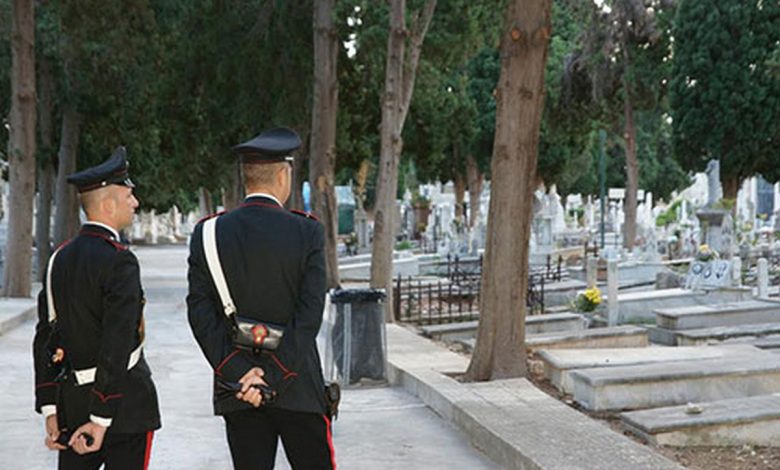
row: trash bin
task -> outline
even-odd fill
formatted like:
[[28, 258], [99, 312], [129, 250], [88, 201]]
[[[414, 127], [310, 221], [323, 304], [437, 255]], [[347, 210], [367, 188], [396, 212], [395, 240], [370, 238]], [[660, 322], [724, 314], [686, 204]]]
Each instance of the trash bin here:
[[356, 384], [366, 379], [373, 382], [387, 381], [386, 366], [386, 345], [384, 315], [384, 305], [385, 293], [383, 289], [339, 289], [331, 291], [330, 296], [332, 321], [329, 350], [333, 359], [325, 361], [331, 363], [332, 367], [325, 367], [326, 379], [335, 380], [344, 385]]

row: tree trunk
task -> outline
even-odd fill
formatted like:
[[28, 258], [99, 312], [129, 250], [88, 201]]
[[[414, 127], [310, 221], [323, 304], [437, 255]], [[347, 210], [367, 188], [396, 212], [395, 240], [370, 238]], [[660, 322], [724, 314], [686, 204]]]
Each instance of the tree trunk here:
[[51, 213], [55, 180], [55, 176], [53, 164], [54, 158], [53, 97], [53, 79], [49, 61], [44, 59], [40, 61], [39, 76], [39, 131], [41, 145], [40, 153], [43, 157], [39, 160], [38, 171], [38, 203], [35, 226], [36, 230], [35, 237], [38, 254], [37, 277], [40, 282], [43, 278], [49, 257], [51, 253]]
[[624, 205], [624, 211], [625, 217], [623, 230], [624, 238], [624, 247], [629, 250], [633, 249], [636, 238], [637, 199], [639, 170], [639, 165], [636, 150], [636, 131], [631, 93], [631, 87], [628, 73], [630, 66], [628, 48], [625, 44], [623, 48], [624, 65], [625, 69], [623, 74], [624, 102], [624, 134], [626, 161], [626, 191]]
[[334, 183], [337, 111], [338, 101], [337, 63], [339, 41], [333, 19], [335, 12], [335, 0], [321, 0], [315, 2], [313, 22], [314, 46], [314, 83], [309, 168], [312, 212], [319, 218], [325, 229], [325, 256], [328, 289], [338, 287], [340, 283], [338, 270], [337, 247], [337, 204]]
[[460, 222], [464, 221], [463, 220], [464, 212], [463, 208], [465, 196], [466, 186], [466, 180], [464, 176], [457, 172], [454, 177], [454, 189], [456, 205], [455, 208], [455, 219]]
[[203, 187], [201, 187], [198, 194], [199, 198], [199, 206], [200, 216], [203, 217], [214, 213], [213, 203], [210, 191]]
[[490, 202], [486, 252], [484, 257], [479, 306], [480, 316], [476, 345], [470, 364], [465, 376], [466, 380], [485, 380], [526, 375], [525, 328], [526, 299], [528, 282], [528, 254], [540, 125], [544, 98], [544, 73], [551, 27], [551, 0], [511, 0], [507, 9], [501, 43], [501, 69], [496, 98], [497, 103], [496, 128], [492, 161], [492, 193]]
[[[738, 191], [741, 186], [742, 182], [742, 178], [737, 175], [728, 175], [721, 171], [721, 182], [723, 190], [723, 199], [729, 200], [736, 201]], [[736, 207], [736, 203], [734, 206]]]
[[79, 224], [77, 190], [66, 181], [67, 176], [75, 172], [77, 165], [77, 155], [80, 135], [81, 117], [74, 105], [66, 105], [63, 113], [58, 168], [56, 181], [55, 208], [55, 219], [54, 236], [55, 246], [60, 244], [74, 236], [78, 230]]
[[405, 39], [407, 33], [405, 19], [405, 0], [390, 0], [390, 28], [386, 63], [385, 88], [382, 100], [382, 112], [380, 144], [380, 157], [374, 214], [374, 229], [371, 268], [371, 287], [384, 289], [388, 293], [385, 304], [385, 319], [389, 322], [393, 322], [392, 275], [392, 256], [394, 241], [394, 223], [399, 161], [402, 148], [401, 134], [413, 90], [417, 66], [419, 62], [422, 44], [431, 20], [436, 4], [436, 0], [427, 0], [420, 18], [420, 12], [416, 12], [411, 34], [409, 54], [407, 58]]
[[287, 204], [290, 209], [304, 211], [305, 209], [304, 201], [302, 192], [303, 188], [303, 182], [305, 179], [305, 170], [309, 156], [301, 154], [303, 153], [302, 151], [298, 158], [293, 161], [293, 179], [290, 198]]
[[222, 196], [224, 209], [229, 211], [239, 206], [243, 199], [243, 192], [244, 194], [241, 172], [241, 165], [239, 161], [236, 161], [232, 170], [228, 184], [228, 187], [223, 188]]
[[3, 280], [3, 296], [8, 297], [29, 297], [31, 293], [32, 228], [33, 202], [35, 191], [36, 100], [34, 5], [33, 0], [14, 0], [11, 39], [12, 55], [10, 129], [8, 152], [9, 172], [9, 215], [8, 236], [6, 244]]
[[467, 182], [470, 197], [469, 206], [469, 227], [475, 227], [480, 214], [480, 206], [483, 183], [483, 176], [473, 155], [468, 155], [466, 160]]

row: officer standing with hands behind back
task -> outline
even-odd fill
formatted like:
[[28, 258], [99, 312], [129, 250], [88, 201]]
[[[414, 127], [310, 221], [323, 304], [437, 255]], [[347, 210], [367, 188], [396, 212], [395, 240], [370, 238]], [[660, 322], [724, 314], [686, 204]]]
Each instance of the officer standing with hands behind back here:
[[214, 372], [214, 413], [223, 416], [234, 467], [239, 470], [273, 469], [279, 438], [293, 469], [335, 469], [330, 420], [327, 413], [323, 377], [315, 341], [322, 319], [325, 292], [324, 229], [318, 221], [309, 215], [286, 210], [283, 205], [290, 195], [292, 178], [292, 152], [302, 145], [298, 135], [286, 128], [270, 129], [234, 148], [240, 159], [247, 198], [240, 207], [227, 213], [214, 215], [196, 225], [191, 238], [188, 275], [189, 293], [187, 298], [189, 323], [196, 339]]
[[143, 354], [144, 327], [143, 314], [144, 301], [137, 258], [120, 240], [118, 231], [130, 225], [138, 202], [134, 196], [124, 149], [120, 146], [108, 160], [99, 165], [69, 176], [67, 181], [78, 188], [80, 201], [88, 219], [77, 236], [57, 249], [50, 258], [38, 304], [39, 319], [34, 340], [36, 410], [45, 416], [46, 446], [59, 452], [59, 470], [96, 469], [105, 464], [105, 470], [140, 470], [148, 467], [153, 433], [160, 425], [158, 402], [150, 371]]

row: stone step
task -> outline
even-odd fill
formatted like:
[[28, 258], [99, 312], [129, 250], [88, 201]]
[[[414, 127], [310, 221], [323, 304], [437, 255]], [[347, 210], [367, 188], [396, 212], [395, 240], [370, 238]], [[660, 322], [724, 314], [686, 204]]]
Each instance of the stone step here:
[[673, 348], [663, 347], [585, 349], [540, 350], [537, 354], [543, 363], [545, 375], [556, 388], [565, 393], [572, 393], [571, 372], [578, 369], [660, 363], [664, 363], [697, 359], [710, 359], [732, 357], [740, 355], [754, 354], [762, 352], [752, 345], [748, 344], [695, 347], [677, 347]]
[[[653, 322], [657, 319], [654, 310], [699, 305], [712, 305], [749, 300], [751, 299], [751, 288], [724, 288], [707, 291], [701, 290], [697, 291], [679, 288], [665, 289], [641, 292], [619, 293], [618, 298], [620, 316], [619, 321], [623, 323], [630, 322]], [[604, 301], [605, 305], [607, 301], [605, 297]]]
[[721, 304], [688, 306], [684, 307], [658, 309], [654, 311], [656, 316], [656, 323], [658, 327], [670, 330], [680, 330], [740, 325], [754, 323], [780, 322], [780, 302], [752, 300]]
[[780, 323], [760, 323], [758, 324], [748, 324], [736, 326], [727, 326], [689, 330], [685, 330], [674, 332], [676, 336], [676, 344], [680, 346], [691, 346], [709, 344], [728, 341], [746, 341], [758, 338], [769, 337], [776, 335], [780, 335]]
[[751, 345], [760, 349], [775, 352], [780, 352], [780, 336], [770, 336], [772, 337], [763, 338], [756, 340], [750, 342]]
[[[530, 316], [526, 317], [526, 335], [542, 333], [583, 330], [586, 325], [586, 320], [584, 316], [580, 314], [570, 313], [559, 313], [555, 314], [543, 314]], [[425, 336], [435, 339], [448, 340], [456, 340], [474, 337], [478, 327], [478, 320], [472, 321], [435, 325], [429, 325], [420, 327], [420, 329]]]
[[640, 409], [683, 404], [689, 402], [712, 401], [780, 392], [780, 362], [775, 355], [759, 351], [755, 354], [735, 357], [613, 367], [580, 369], [570, 372], [574, 400], [590, 410], [607, 410]]
[[[603, 348], [622, 348], [643, 347], [648, 345], [646, 330], [642, 328], [630, 326], [619, 326], [617, 327], [587, 329], [575, 332], [559, 332], [530, 335], [526, 336], [526, 345], [528, 349], [535, 350], [542, 349]], [[468, 352], [473, 351], [476, 343], [476, 338], [455, 340]]]
[[[621, 417], [625, 428], [654, 445], [682, 447], [687, 446], [780, 446], [780, 394], [775, 394], [729, 399], [697, 404], [690, 406], [685, 405], [622, 413]], [[686, 412], [694, 408], [699, 408], [702, 412], [691, 414]]]
[[615, 326], [617, 327], [593, 328], [579, 331], [533, 334], [526, 336], [526, 346], [531, 350], [543, 349], [606, 348], [642, 347], [648, 345], [648, 336], [645, 328], [628, 325]]

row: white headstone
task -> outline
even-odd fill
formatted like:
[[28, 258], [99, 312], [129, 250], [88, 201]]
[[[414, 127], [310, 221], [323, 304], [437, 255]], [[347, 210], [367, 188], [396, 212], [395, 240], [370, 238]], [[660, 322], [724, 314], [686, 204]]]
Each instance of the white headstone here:
[[758, 297], [763, 298], [767, 298], [769, 295], [769, 281], [768, 266], [768, 262], [766, 258], [760, 258], [757, 263], [758, 271]]
[[608, 295], [608, 326], [617, 326], [619, 319], [618, 292], [618, 264], [617, 260], [613, 259], [607, 262], [607, 273]]

